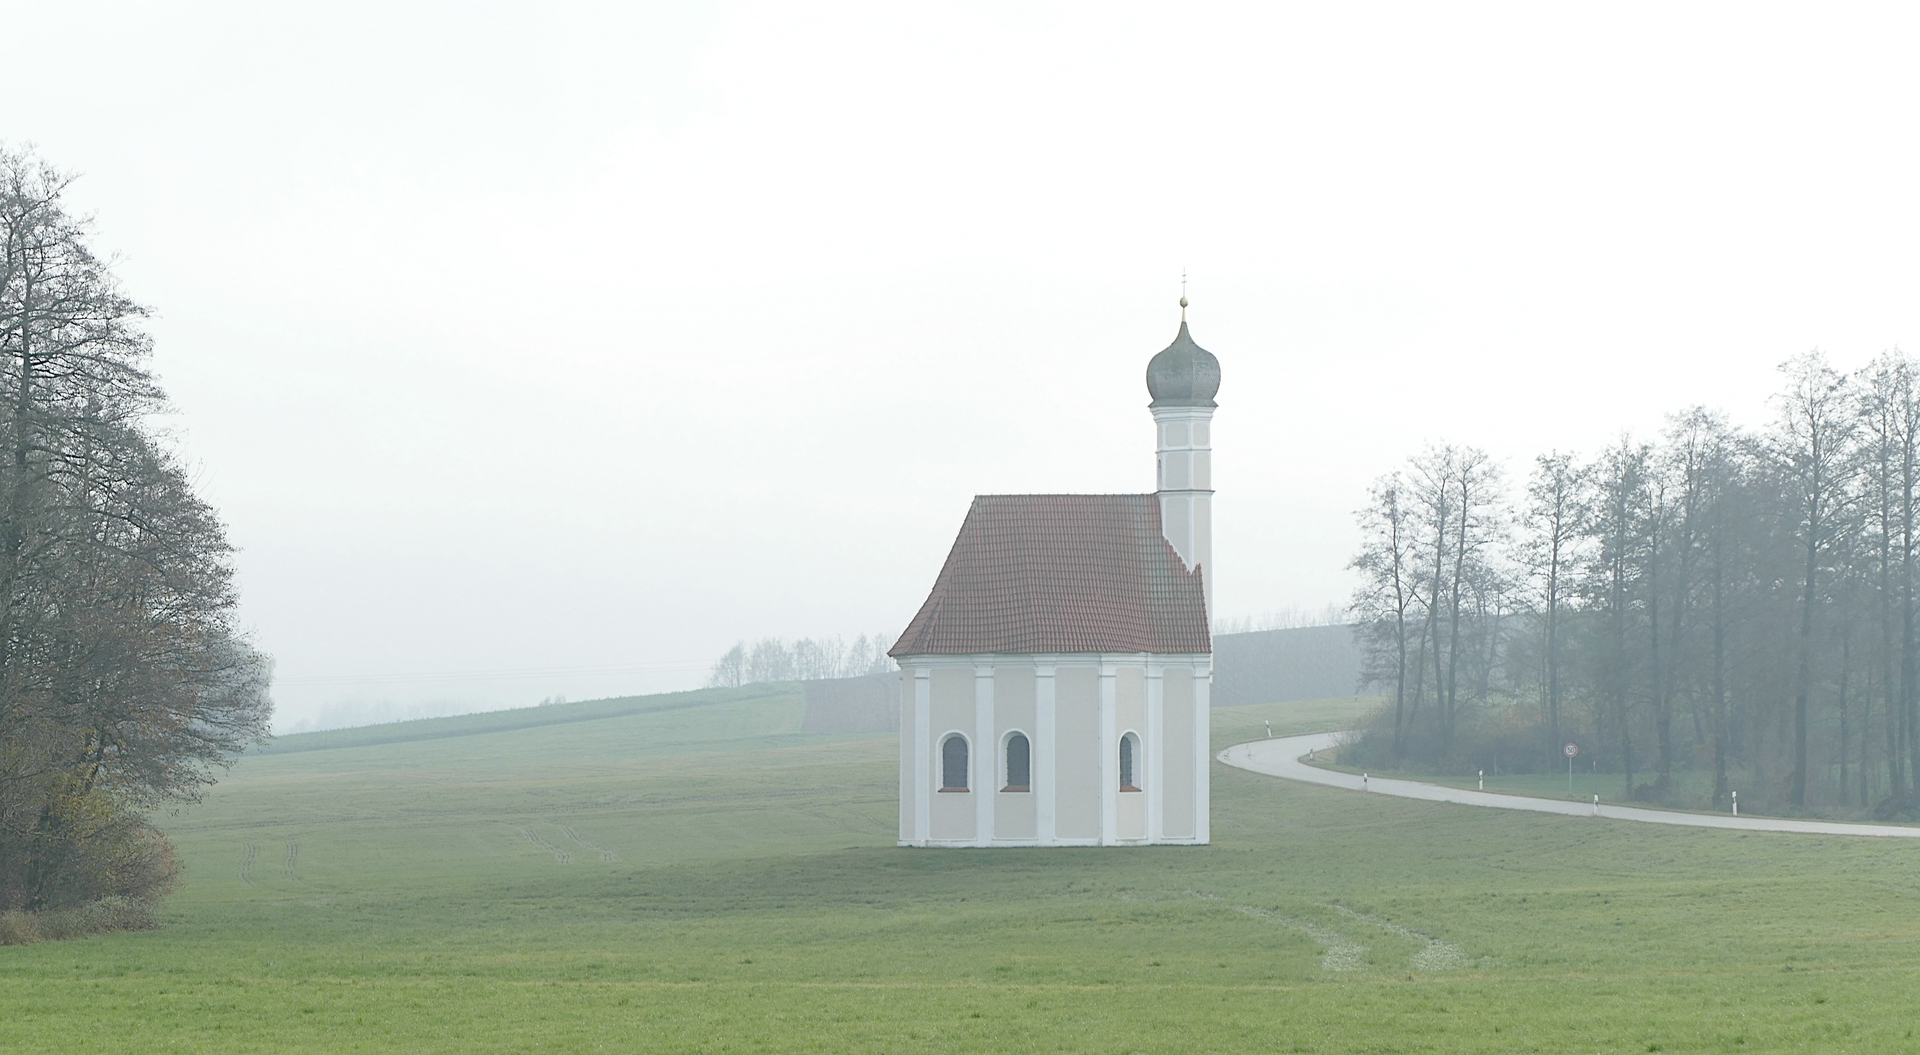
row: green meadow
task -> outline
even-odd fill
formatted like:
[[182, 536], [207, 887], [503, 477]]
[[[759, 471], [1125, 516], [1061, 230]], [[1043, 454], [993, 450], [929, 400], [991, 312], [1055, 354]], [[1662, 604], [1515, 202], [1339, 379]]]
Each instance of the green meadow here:
[[[895, 848], [895, 740], [801, 734], [802, 696], [789, 685], [569, 705], [287, 738], [241, 761], [202, 804], [162, 818], [187, 868], [157, 930], [0, 949], [0, 1050], [27, 1052], [1560, 1052], [1910, 1052], [1920, 1048], [1920, 848], [1905, 842], [1687, 830], [1422, 803], [1295, 785], [1215, 766], [1212, 846], [1106, 850], [932, 850]], [[1216, 710], [1216, 747], [1264, 734], [1324, 728], [1352, 710], [1346, 700]]]

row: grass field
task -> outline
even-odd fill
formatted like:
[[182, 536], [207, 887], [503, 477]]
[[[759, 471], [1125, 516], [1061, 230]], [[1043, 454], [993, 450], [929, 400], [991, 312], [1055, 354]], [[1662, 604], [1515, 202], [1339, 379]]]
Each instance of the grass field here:
[[[1347, 762], [1337, 749], [1323, 752], [1313, 763], [1323, 768], [1508, 794], [1588, 802], [1596, 795], [1604, 802], [1696, 812], [1720, 812], [1713, 803], [1714, 774], [1709, 770], [1674, 769], [1670, 786], [1663, 796], [1629, 800], [1623, 774], [1576, 765], [1570, 775], [1567, 771], [1516, 774], [1489, 770], [1483, 774], [1471, 768], [1444, 769], [1407, 765], [1400, 767], [1368, 765]], [[1752, 774], [1739, 769], [1730, 773], [1729, 787], [1738, 798], [1742, 815], [1902, 823], [1902, 817], [1888, 818], [1871, 807], [1819, 802], [1797, 810], [1758, 787]], [[1636, 773], [1635, 784], [1643, 788], [1654, 779], [1652, 773]], [[1830, 767], [1828, 790], [1833, 786], [1838, 767]], [[1847, 786], [1857, 788], [1857, 769]]]
[[[894, 739], [801, 735], [798, 692], [764, 688], [585, 704], [292, 738], [240, 763], [204, 804], [164, 820], [189, 869], [160, 930], [0, 950], [0, 1050], [28, 1052], [1235, 1051], [1326, 1052], [1915, 1051], [1920, 1002], [1920, 848], [1879, 840], [1745, 834], [1509, 813], [1304, 787], [1215, 766], [1212, 847], [1110, 850], [919, 850], [894, 848]], [[1350, 700], [1216, 710], [1216, 745], [1339, 722]]]
[[[1450, 770], [1365, 766], [1344, 761], [1338, 748], [1321, 751], [1312, 764], [1323, 768], [1352, 773], [1368, 772], [1374, 775], [1497, 793], [1587, 802], [1597, 795], [1605, 802], [1626, 804], [1623, 775], [1576, 767], [1573, 772], [1512, 774], [1494, 771]], [[1673, 775], [1672, 808], [1694, 811], [1711, 811], [1712, 772], [1676, 770]], [[1743, 801], [1743, 812], [1759, 816], [1750, 796]], [[1644, 808], [1663, 808], [1660, 802], [1633, 802]], [[1852, 815], [1830, 810], [1837, 819], [1854, 819]]]

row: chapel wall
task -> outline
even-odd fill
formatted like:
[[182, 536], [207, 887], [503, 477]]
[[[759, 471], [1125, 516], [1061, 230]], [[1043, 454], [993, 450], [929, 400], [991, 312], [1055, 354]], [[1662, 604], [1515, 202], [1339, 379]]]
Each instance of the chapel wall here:
[[1164, 773], [1154, 778], [1162, 790], [1162, 834], [1168, 838], [1193, 838], [1195, 833], [1194, 782], [1196, 716], [1193, 668], [1169, 666], [1163, 672], [1163, 708], [1164, 742], [1161, 754]]
[[1056, 787], [1055, 810], [1057, 837], [1064, 840], [1097, 840], [1101, 834], [1101, 773], [1102, 751], [1099, 716], [1100, 702], [1099, 670], [1095, 666], [1057, 666], [1055, 715]]
[[[927, 791], [930, 795], [930, 838], [942, 841], [975, 839], [977, 830], [975, 800], [982, 772], [992, 772], [979, 764], [978, 745], [973, 743], [975, 728], [975, 676], [971, 668], [935, 667], [930, 672], [930, 735], [925, 739], [931, 765]], [[935, 791], [941, 784], [941, 745], [950, 733], [959, 733], [969, 741], [970, 790], [966, 792]]]
[[1147, 736], [1146, 682], [1144, 665], [1128, 663], [1117, 666], [1115, 672], [1115, 716], [1116, 720], [1115, 733], [1116, 739], [1125, 732], [1132, 731], [1144, 742]]
[[[1030, 664], [995, 667], [994, 679], [996, 737], [994, 762], [997, 774], [992, 788], [996, 798], [994, 809], [994, 837], [998, 839], [1033, 839], [1037, 837], [1037, 793], [999, 792], [1007, 782], [1005, 745], [1010, 733], [1017, 731], [1027, 736], [1030, 745], [1037, 743], [1035, 716], [1036, 692], [1036, 672]], [[1029, 787], [1034, 779], [1033, 769], [1035, 762], [1030, 752]]]

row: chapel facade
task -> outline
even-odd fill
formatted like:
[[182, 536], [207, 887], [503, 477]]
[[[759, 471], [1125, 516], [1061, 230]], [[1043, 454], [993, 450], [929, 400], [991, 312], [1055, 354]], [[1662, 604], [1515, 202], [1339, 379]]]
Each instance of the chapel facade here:
[[1220, 379], [1219, 361], [1190, 338], [1181, 297], [1182, 318], [1175, 342], [1150, 360], [1146, 377], [1156, 431], [1157, 492], [1149, 494], [977, 495], [929, 596], [890, 652], [900, 665], [900, 846], [1020, 846], [1204, 844], [1209, 841], [1209, 714], [1211, 677], [1211, 420]]

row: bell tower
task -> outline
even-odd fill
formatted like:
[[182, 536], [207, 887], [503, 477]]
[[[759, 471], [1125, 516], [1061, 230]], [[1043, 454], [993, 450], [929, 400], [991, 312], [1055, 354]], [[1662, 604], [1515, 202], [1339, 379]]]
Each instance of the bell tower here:
[[1173, 343], [1152, 358], [1145, 377], [1152, 400], [1149, 408], [1156, 423], [1157, 491], [1164, 535], [1189, 568], [1201, 568], [1209, 621], [1213, 616], [1214, 568], [1211, 559], [1211, 446], [1210, 425], [1221, 376], [1218, 358], [1192, 341], [1185, 315], [1189, 300], [1183, 295], [1179, 302], [1182, 311], [1179, 331]]

